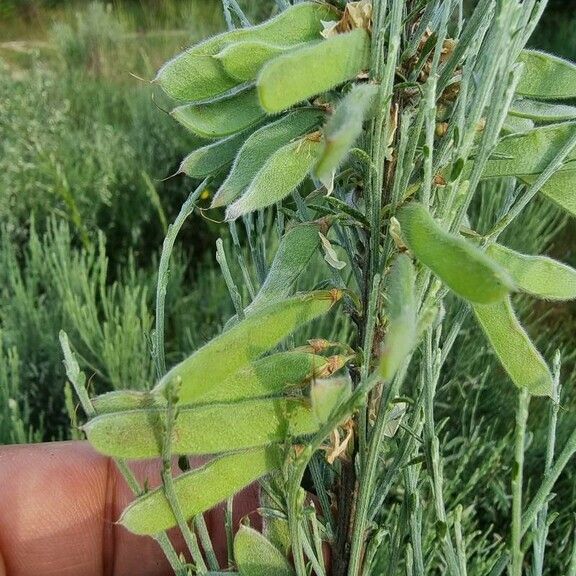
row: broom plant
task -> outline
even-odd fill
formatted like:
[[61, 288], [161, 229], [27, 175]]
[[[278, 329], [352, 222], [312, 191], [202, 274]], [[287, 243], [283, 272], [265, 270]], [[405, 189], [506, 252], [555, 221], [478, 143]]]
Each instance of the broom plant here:
[[[229, 30], [186, 50], [164, 65], [153, 82], [175, 101], [173, 119], [207, 142], [184, 158], [180, 170], [200, 182], [166, 236], [160, 267], [153, 351], [158, 381], [148, 392], [117, 391], [90, 399], [65, 334], [61, 336], [68, 372], [89, 418], [84, 430], [93, 447], [116, 460], [136, 496], [119, 520], [131, 532], [155, 536], [178, 574], [306, 575], [431, 574], [503, 574], [546, 574], [547, 505], [555, 483], [576, 450], [576, 430], [556, 454], [555, 437], [560, 389], [560, 357], [553, 364], [538, 351], [515, 312], [515, 293], [555, 302], [576, 298], [576, 270], [545, 256], [519, 253], [498, 240], [538, 195], [576, 217], [576, 110], [568, 101], [576, 96], [576, 64], [524, 47], [545, 7], [545, 0], [480, 0], [468, 17], [461, 0], [408, 0], [305, 2], [279, 1], [274, 17], [252, 26], [235, 0], [224, 1]], [[465, 532], [467, 510], [446, 497], [441, 424], [437, 422], [438, 386], [446, 361], [457, 361], [458, 336], [468, 316], [473, 316], [518, 393], [518, 405], [499, 408], [516, 412], [510, 531], [482, 563], [469, 551], [474, 535]], [[168, 371], [164, 351], [164, 304], [171, 252], [179, 229], [194, 211], [228, 223], [233, 241], [234, 267], [219, 240], [216, 253], [236, 312], [219, 335]], [[548, 453], [540, 485], [526, 503], [523, 473], [530, 396], [547, 396], [551, 407]], [[234, 494], [259, 478], [262, 488], [263, 534], [252, 529], [247, 519], [234, 537], [231, 527]], [[202, 513], [227, 500], [228, 565], [219, 565]], [[163, 484], [152, 491], [137, 485], [125, 460], [161, 457]], [[490, 195], [490, 230], [475, 230], [470, 208], [479, 194]], [[211, 455], [204, 466], [172, 476], [174, 456]], [[190, 557], [188, 564], [177, 555], [164, 532], [175, 525], [182, 531]], [[573, 575], [576, 563], [572, 555], [564, 565]], [[209, 190], [213, 191], [210, 207], [200, 207]]]

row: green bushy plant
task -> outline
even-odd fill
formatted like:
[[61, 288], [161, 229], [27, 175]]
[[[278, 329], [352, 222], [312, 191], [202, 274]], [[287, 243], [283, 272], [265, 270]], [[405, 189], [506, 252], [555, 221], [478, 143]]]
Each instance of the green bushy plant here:
[[[539, 198], [546, 216], [529, 220], [532, 249], [541, 249], [549, 230], [562, 220], [551, 203], [574, 217], [576, 110], [563, 102], [575, 96], [576, 65], [524, 47], [547, 3], [536, 1], [480, 2], [467, 20], [461, 2], [363, 2], [277, 4], [286, 10], [259, 26], [232, 27], [247, 20], [237, 2], [225, 2], [231, 30], [189, 49], [166, 64], [154, 81], [179, 103], [172, 115], [190, 132], [215, 139], [186, 158], [182, 169], [206, 178], [188, 199], [167, 234], [159, 266], [153, 346], [156, 384], [149, 392], [126, 390], [91, 398], [65, 334], [61, 334], [68, 372], [89, 419], [84, 431], [97, 450], [117, 459], [138, 497], [124, 512], [119, 522], [134, 533], [155, 536], [178, 574], [219, 572], [201, 513], [262, 477], [264, 536], [244, 526], [229, 544], [229, 567], [242, 574], [328, 574], [323, 542], [331, 546], [330, 574], [512, 574], [575, 573], [576, 544], [561, 524], [562, 545], [551, 554], [547, 550], [552, 490], [576, 451], [576, 429], [568, 424], [566, 439], [558, 436], [563, 354], [543, 356], [517, 317], [525, 318], [529, 296], [557, 302], [576, 299], [576, 270], [543, 256], [517, 252], [507, 235]], [[175, 237], [207, 187], [220, 184], [212, 203], [230, 225], [238, 269], [219, 241], [217, 255], [235, 310], [221, 333], [168, 371], [164, 342], [166, 281]], [[156, 455], [163, 459], [162, 487], [141, 493], [122, 460]], [[472, 372], [486, 355], [496, 359], [511, 391], [483, 401], [491, 371]], [[541, 459], [530, 462], [530, 399], [547, 424]], [[462, 435], [450, 430], [443, 419], [451, 386], [466, 397], [461, 416]], [[173, 455], [216, 454], [203, 468], [172, 477]], [[179, 560], [164, 531], [177, 524], [184, 537], [193, 564]], [[502, 421], [503, 431], [486, 421], [495, 407], [515, 414], [515, 422]], [[324, 272], [310, 276], [305, 272], [322, 255]], [[318, 500], [313, 505], [304, 489], [306, 473]], [[468, 333], [468, 357], [458, 358], [463, 333]], [[241, 221], [251, 261], [242, 249], [237, 227]], [[268, 257], [272, 230], [279, 239], [271, 264]], [[302, 338], [305, 324], [316, 338]], [[316, 113], [311, 125], [301, 119]]]

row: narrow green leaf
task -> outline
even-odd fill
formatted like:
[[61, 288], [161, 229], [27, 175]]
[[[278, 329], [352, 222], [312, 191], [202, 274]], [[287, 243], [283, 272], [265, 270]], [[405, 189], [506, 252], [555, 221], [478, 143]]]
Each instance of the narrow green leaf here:
[[310, 172], [317, 160], [321, 145], [319, 141], [309, 137], [304, 137], [280, 148], [270, 156], [254, 178], [247, 191], [226, 210], [226, 220], [233, 220], [245, 214], [264, 208], [282, 200], [299, 186]]
[[278, 120], [264, 126], [248, 137], [239, 152], [228, 176], [217, 192], [212, 203], [212, 207], [224, 206], [230, 203], [245, 191], [268, 158], [279, 148], [289, 143], [295, 138], [311, 131], [321, 123], [324, 117], [323, 111], [315, 108], [302, 108], [285, 115]]
[[509, 298], [504, 301], [489, 305], [474, 305], [474, 314], [503, 366], [515, 385], [520, 388], [526, 388], [532, 395], [552, 395], [553, 385], [552, 376], [546, 363], [535, 347], [516, 317]]
[[259, 105], [255, 89], [248, 89], [228, 97], [195, 104], [188, 104], [177, 107], [171, 113], [176, 120], [193, 133], [206, 138], [221, 138], [244, 130], [252, 126], [264, 118], [266, 114]]
[[246, 314], [251, 313], [259, 307], [281, 300], [290, 294], [296, 282], [308, 265], [320, 244], [320, 238], [319, 234], [321, 227], [319, 223], [307, 223], [294, 226], [283, 235], [267, 276], [263, 284], [250, 305], [246, 308]]
[[322, 152], [315, 169], [315, 174], [323, 184], [330, 188], [335, 171], [346, 158], [354, 144], [361, 134], [364, 120], [369, 114], [374, 106], [379, 87], [373, 84], [362, 84], [354, 86], [338, 105], [336, 109], [328, 121], [324, 129], [324, 142]]
[[397, 256], [389, 274], [386, 295], [386, 303], [387, 329], [382, 351], [379, 369], [380, 375], [386, 380], [391, 380], [402, 363], [415, 346], [417, 337], [417, 308], [415, 292], [415, 272], [411, 260], [406, 254]]
[[414, 201], [401, 209], [397, 216], [401, 226], [402, 236], [406, 244], [415, 256], [430, 269], [450, 288], [458, 295], [471, 302], [487, 304], [502, 300], [515, 287], [507, 272], [472, 243], [459, 236], [447, 233], [432, 217], [424, 206]]
[[[208, 510], [241, 490], [262, 476], [280, 467], [280, 457], [278, 449], [274, 446], [223, 456], [212, 460], [202, 467], [178, 476], [174, 481], [174, 486], [177, 497], [184, 514], [189, 519]], [[119, 521], [126, 528], [135, 534], [152, 535], [168, 529], [177, 524], [169, 503], [166, 498], [163, 487], [159, 487], [138, 498], [125, 509]]]
[[[565, 210], [576, 218], [576, 165], [573, 169], [561, 170], [553, 174], [542, 187], [539, 192]], [[528, 185], [535, 183], [539, 175], [526, 175], [519, 178]]]
[[539, 123], [562, 122], [576, 119], [576, 107], [562, 104], [553, 104], [546, 102], [540, 102], [535, 100], [523, 99], [514, 101], [510, 108], [509, 113], [514, 116], [521, 118], [529, 119]]
[[327, 5], [313, 2], [303, 2], [289, 8], [274, 18], [254, 27], [233, 30], [208, 39], [178, 55], [163, 66], [159, 71], [155, 79], [168, 95], [178, 100], [196, 101], [211, 98], [227, 91], [239, 84], [239, 81], [227, 75], [219, 60], [213, 57], [229, 44], [244, 41], [278, 42], [279, 37], [284, 45], [298, 44], [321, 37], [320, 33], [323, 29], [322, 21], [338, 19], [334, 8]]
[[544, 256], [525, 255], [498, 244], [493, 244], [488, 248], [487, 253], [507, 270], [520, 290], [538, 297], [550, 300], [569, 300], [576, 299], [576, 270], [560, 262]]
[[294, 572], [289, 562], [276, 547], [259, 532], [247, 526], [241, 525], [234, 539], [234, 556], [239, 570], [242, 576], [294, 576]]
[[295, 49], [268, 62], [263, 68], [257, 80], [258, 93], [262, 107], [269, 113], [279, 112], [314, 96], [325, 92], [349, 80], [356, 78], [361, 72], [369, 67], [370, 39], [369, 34], [364, 29], [358, 29], [351, 32], [334, 36], [330, 38]]
[[[276, 398], [248, 400], [234, 403], [214, 404], [179, 408], [173, 427], [171, 448], [174, 455], [188, 454], [203, 455], [234, 451], [284, 442], [287, 438], [298, 437], [314, 433], [318, 427], [318, 423], [309, 405], [301, 398]], [[141, 459], [161, 456], [166, 413], [165, 409], [153, 408], [103, 414], [89, 421], [83, 429], [91, 445], [100, 453], [121, 459]]]
[[250, 132], [246, 131], [233, 135], [197, 149], [190, 153], [182, 162], [179, 169], [178, 173], [184, 173], [193, 178], [202, 178], [206, 176], [217, 172], [221, 170], [233, 161], [238, 151]]
[[215, 338], [172, 369], [165, 375], [154, 389], [154, 394], [162, 394], [170, 382], [179, 383], [179, 404], [186, 404], [201, 400], [203, 396], [208, 394], [223, 381], [276, 345], [299, 327], [326, 313], [342, 295], [336, 291], [318, 291], [300, 295], [265, 307], [249, 316], [227, 331]]
[[517, 93], [523, 96], [544, 100], [565, 99], [576, 97], [576, 64], [553, 55], [534, 50], [522, 50], [519, 59], [524, 65], [523, 75], [516, 89]]
[[[275, 57], [286, 52], [295, 46], [251, 40], [231, 44], [227, 46], [215, 56], [220, 62], [228, 75], [242, 82], [250, 81], [255, 79], [264, 64]], [[277, 39], [281, 42], [282, 38]]]

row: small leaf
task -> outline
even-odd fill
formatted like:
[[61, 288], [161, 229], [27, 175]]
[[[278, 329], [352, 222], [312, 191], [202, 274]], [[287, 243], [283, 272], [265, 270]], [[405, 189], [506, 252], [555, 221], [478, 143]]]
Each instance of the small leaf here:
[[275, 546], [260, 533], [249, 527], [241, 525], [234, 539], [234, 556], [239, 570], [242, 576], [294, 576], [294, 572], [289, 562]]
[[401, 226], [402, 237], [408, 247], [417, 258], [430, 269], [450, 288], [461, 297], [472, 302], [486, 304], [503, 300], [514, 287], [512, 280], [505, 270], [469, 241], [459, 236], [448, 233], [435, 221], [424, 206], [413, 201], [401, 209], [397, 216]]
[[193, 178], [202, 178], [206, 176], [217, 172], [221, 170], [233, 161], [238, 151], [244, 142], [250, 132], [241, 132], [202, 147], [198, 148], [189, 154], [182, 162], [178, 171], [180, 173], [184, 173]]
[[388, 284], [386, 293], [387, 299], [386, 313], [388, 321], [386, 334], [383, 346], [379, 369], [380, 375], [386, 380], [391, 380], [404, 360], [413, 349], [416, 344], [417, 334], [417, 307], [415, 293], [415, 272], [410, 258], [406, 254], [401, 254], [396, 258], [389, 275]]
[[369, 66], [370, 36], [365, 30], [358, 29], [347, 33], [342, 34], [297, 48], [268, 62], [263, 68], [257, 80], [257, 89], [261, 105], [269, 113], [279, 112], [319, 94], [323, 93], [345, 82], [354, 78]]
[[562, 122], [576, 119], [576, 107], [562, 104], [551, 104], [547, 102], [540, 102], [535, 100], [523, 99], [514, 101], [510, 108], [509, 113], [514, 116], [532, 120], [541, 123]]
[[246, 309], [246, 314], [252, 313], [258, 308], [278, 301], [290, 295], [296, 282], [307, 267], [320, 244], [319, 230], [321, 226], [317, 223], [306, 223], [294, 226], [283, 235], [273, 261], [266, 278], [251, 304]]
[[254, 125], [265, 117], [265, 113], [259, 105], [255, 90], [249, 89], [227, 97], [196, 104], [188, 104], [177, 107], [171, 113], [176, 120], [192, 132], [204, 138], [221, 138], [244, 130]]
[[173, 98], [179, 100], [197, 101], [215, 97], [237, 86], [239, 81], [227, 75], [221, 63], [214, 56], [230, 43], [246, 41], [276, 42], [279, 37], [285, 45], [294, 45], [320, 37], [323, 28], [322, 21], [337, 18], [335, 10], [330, 6], [313, 2], [302, 2], [287, 9], [274, 18], [257, 26], [236, 29], [210, 38], [178, 55], [163, 66], [159, 71], [154, 81], [160, 84], [164, 91]]
[[244, 319], [229, 330], [218, 336], [169, 371], [153, 390], [154, 394], [162, 394], [170, 382], [180, 381], [179, 402], [185, 404], [197, 401], [209, 393], [223, 381], [276, 345], [299, 327], [328, 312], [334, 303], [342, 297], [338, 291], [317, 291], [306, 294], [299, 295], [265, 307]]
[[576, 299], [576, 270], [562, 263], [544, 256], [525, 255], [498, 244], [493, 244], [488, 248], [487, 253], [504, 267], [509, 273], [520, 290], [540, 298], [551, 300], [571, 300]]
[[362, 84], [353, 87], [338, 105], [335, 111], [328, 121], [324, 129], [324, 145], [319, 159], [315, 169], [315, 173], [319, 180], [328, 188], [335, 172], [340, 165], [346, 158], [354, 144], [361, 134], [364, 120], [370, 113], [375, 103], [379, 88], [373, 84]]
[[[173, 427], [171, 447], [173, 455], [189, 454], [204, 455], [235, 451], [284, 442], [287, 438], [298, 437], [316, 432], [318, 425], [315, 415], [302, 398], [277, 398], [248, 400], [233, 403], [215, 404], [179, 408]], [[103, 454], [121, 459], [141, 459], [154, 457], [162, 455], [163, 442], [162, 431], [165, 427], [166, 409], [153, 408], [103, 414], [89, 421], [83, 429], [94, 449]]]
[[321, 110], [313, 108], [302, 108], [285, 115], [278, 120], [262, 127], [246, 139], [239, 152], [228, 176], [216, 193], [211, 206], [216, 207], [229, 204], [244, 192], [267, 160], [274, 152], [294, 139], [312, 130], [322, 122], [324, 114]]
[[245, 214], [264, 208], [282, 200], [297, 188], [304, 180], [316, 162], [321, 146], [320, 142], [309, 137], [305, 137], [281, 147], [271, 155], [256, 175], [246, 192], [226, 210], [226, 220], [233, 220]]
[[520, 388], [526, 388], [532, 395], [552, 395], [553, 381], [550, 370], [516, 317], [509, 298], [501, 302], [489, 305], [474, 305], [474, 314], [503, 366], [515, 385]]
[[[271, 446], [224, 456], [212, 460], [202, 467], [178, 476], [174, 481], [175, 492], [185, 517], [189, 519], [208, 510], [240, 491], [260, 477], [280, 467], [280, 456], [277, 447]], [[170, 528], [177, 524], [171, 508], [166, 498], [163, 487], [159, 487], [138, 498], [125, 509], [119, 521], [124, 527], [136, 534], [153, 535]]]
[[523, 50], [518, 60], [525, 65], [522, 77], [516, 89], [517, 93], [523, 96], [544, 100], [565, 99], [576, 97], [576, 64], [558, 57], [535, 50]]

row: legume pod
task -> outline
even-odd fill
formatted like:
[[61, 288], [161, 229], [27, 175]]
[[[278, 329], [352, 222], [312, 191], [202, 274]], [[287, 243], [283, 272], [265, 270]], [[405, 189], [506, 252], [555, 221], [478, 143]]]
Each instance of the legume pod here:
[[[189, 519], [208, 510], [241, 490], [259, 478], [279, 468], [281, 464], [279, 450], [275, 445], [268, 447], [226, 455], [212, 460], [202, 467], [178, 476], [174, 481], [175, 492], [184, 515]], [[153, 535], [177, 525], [175, 517], [164, 493], [163, 487], [159, 487], [141, 496], [127, 507], [118, 522], [133, 533], [143, 535]]]

